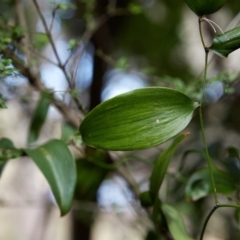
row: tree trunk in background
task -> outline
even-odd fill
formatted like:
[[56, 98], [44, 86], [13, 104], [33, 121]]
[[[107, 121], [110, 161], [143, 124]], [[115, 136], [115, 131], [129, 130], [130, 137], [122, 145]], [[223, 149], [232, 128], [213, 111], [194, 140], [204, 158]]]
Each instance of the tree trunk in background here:
[[[90, 110], [97, 106], [101, 101], [101, 92], [103, 84], [103, 77], [107, 69], [107, 65], [105, 61], [101, 58], [95, 54], [94, 56], [94, 60], [93, 79], [92, 84], [90, 88]], [[110, 49], [111, 41], [109, 32], [108, 23], [104, 24], [94, 35], [91, 40], [91, 42], [95, 48], [95, 53], [99, 48], [105, 54], [110, 54]], [[77, 215], [82, 213], [76, 211], [73, 215], [73, 240], [90, 240], [91, 234], [91, 223], [87, 224], [89, 223]], [[97, 3], [97, 15], [100, 16], [104, 14], [108, 5], [108, 1], [104, 0], [98, 0]], [[96, 201], [96, 195], [94, 199], [88, 199], [92, 202]]]
[[[106, 71], [107, 67], [107, 65], [105, 61], [101, 58], [95, 54], [94, 58], [94, 62], [93, 81], [90, 90], [90, 110], [94, 108], [96, 106], [101, 102], [101, 92], [103, 84], [103, 77]], [[108, 24], [105, 24], [97, 31], [91, 40], [95, 48], [95, 53], [99, 48], [104, 54], [108, 55], [110, 52], [111, 41], [109, 29]], [[108, 6], [108, 1], [102, 0], [103, 1], [98, 1], [98, 16], [99, 16], [103, 15], [106, 10], [107, 4]]]

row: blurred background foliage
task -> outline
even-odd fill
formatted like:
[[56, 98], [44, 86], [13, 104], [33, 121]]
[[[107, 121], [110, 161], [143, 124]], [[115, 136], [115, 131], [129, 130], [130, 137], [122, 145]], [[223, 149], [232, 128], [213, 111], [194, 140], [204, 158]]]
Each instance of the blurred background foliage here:
[[[12, 229], [16, 229], [19, 239], [45, 239], [82, 239], [117, 239], [173, 239], [165, 233], [165, 238], [158, 238], [152, 230], [152, 226], [146, 213], [141, 209], [137, 194], [148, 189], [148, 180], [155, 160], [166, 145], [149, 150], [131, 153], [109, 153], [84, 147], [76, 134], [80, 121], [87, 112], [106, 99], [123, 92], [146, 86], [162, 86], [175, 88], [187, 94], [196, 101], [200, 99], [201, 75], [203, 68], [204, 54], [198, 33], [197, 18], [190, 11], [183, 0], [112, 0], [38, 1], [42, 13], [51, 31], [52, 38], [60, 58], [60, 65], [51, 47], [51, 43], [32, 1], [28, 0], [0, 0], [0, 103], [9, 108], [0, 110], [0, 137], [10, 137], [18, 147], [26, 147], [29, 127], [39, 97], [37, 86], [32, 82], [27, 69], [31, 69], [41, 80], [45, 87], [51, 89], [57, 99], [66, 105], [69, 110], [73, 110], [77, 120], [73, 122], [69, 113], [61, 114], [51, 105], [37, 144], [54, 137], [64, 139], [69, 145], [77, 161], [78, 179], [73, 210], [64, 220], [58, 220], [58, 213], [46, 209], [55, 209], [50, 191], [36, 169], [24, 158], [20, 163], [10, 163], [11, 167], [5, 166], [1, 179], [0, 210], [0, 223], [6, 222], [0, 230], [0, 239], [17, 239]], [[232, 202], [239, 198], [239, 157], [228, 150], [231, 145], [236, 152], [240, 145], [239, 131], [240, 113], [239, 109], [240, 99], [239, 76], [240, 56], [237, 50], [229, 59], [225, 60], [217, 56], [213, 57], [209, 66], [209, 81], [206, 88], [204, 116], [211, 158], [218, 167], [233, 176], [238, 187], [238, 192], [227, 197], [221, 195], [222, 199]], [[202, 153], [203, 149], [197, 115], [188, 128], [191, 135], [178, 151], [171, 165], [160, 194], [163, 200], [173, 205], [183, 215], [189, 233], [196, 239], [212, 198], [208, 197], [186, 202], [185, 191], [188, 180], [193, 173], [206, 165]], [[239, 239], [239, 212], [222, 210], [215, 214], [204, 239]], [[229, 1], [216, 15], [208, 16], [224, 28], [234, 19], [234, 24], [239, 25], [239, 17], [240, 3], [236, 0]], [[41, 203], [33, 201], [32, 208], [22, 211], [31, 198], [41, 199]], [[213, 37], [212, 29], [206, 26], [205, 34]], [[61, 71], [64, 66], [70, 79], [67, 83], [66, 76]], [[34, 229], [39, 224], [41, 230], [35, 235]], [[40, 211], [35, 212], [31, 210], [40, 206]], [[0, 162], [0, 172], [4, 165]], [[31, 184], [26, 182], [34, 178]], [[19, 191], [23, 191], [19, 200]], [[14, 208], [18, 209], [16, 213], [12, 212]], [[17, 226], [20, 221], [23, 228]], [[165, 220], [162, 225], [167, 228]], [[38, 195], [32, 194], [35, 189]]]

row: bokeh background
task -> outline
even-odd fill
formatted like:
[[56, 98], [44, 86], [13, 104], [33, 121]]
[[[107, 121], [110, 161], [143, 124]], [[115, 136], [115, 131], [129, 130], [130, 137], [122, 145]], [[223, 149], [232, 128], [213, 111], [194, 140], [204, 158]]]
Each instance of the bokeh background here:
[[[89, 111], [101, 102], [118, 94], [139, 88], [151, 86], [171, 87], [182, 91], [198, 102], [204, 63], [204, 53], [198, 31], [198, 19], [187, 7], [184, 0], [91, 0], [59, 1], [39, 0], [38, 4], [51, 32], [60, 59], [63, 64], [69, 59], [66, 66], [74, 81], [75, 92], [69, 92], [67, 79], [57, 64], [57, 60], [50, 44], [46, 37], [44, 27], [32, 0], [0, 0], [0, 33], [4, 31], [4, 25], [19, 25], [28, 30], [19, 42], [19, 50], [17, 54], [31, 65], [33, 71], [38, 72], [44, 85], [54, 91], [56, 97], [74, 110], [71, 93], [79, 98], [85, 112]], [[0, 187], [0, 240], [81, 240], [143, 240], [152, 226], [146, 214], [141, 208], [129, 183], [134, 182], [142, 192], [148, 189], [148, 181], [154, 161], [168, 143], [155, 148], [131, 153], [116, 152], [108, 153], [117, 161], [127, 155], [134, 160], [125, 164], [124, 169], [110, 170], [103, 169], [86, 161], [78, 164], [80, 178], [72, 210], [67, 216], [61, 218], [50, 189], [41, 173], [29, 159], [25, 158], [10, 161], [6, 166], [1, 176]], [[235, 159], [226, 160], [225, 149], [229, 146], [240, 147], [240, 88], [239, 84], [240, 62], [240, 51], [235, 51], [226, 59], [210, 54], [210, 59], [208, 76], [210, 80], [206, 87], [204, 112], [205, 124], [211, 157], [217, 165], [227, 168], [226, 161], [236, 170], [240, 170], [240, 162]], [[168, 202], [174, 205], [182, 214], [189, 233], [194, 239], [198, 237], [203, 220], [213, 201], [212, 196], [196, 202], [186, 202], [184, 194], [184, 182], [175, 181], [174, 177], [183, 166], [186, 178], [194, 170], [206, 164], [200, 155], [189, 156], [181, 167], [180, 160], [185, 151], [191, 149], [203, 149], [197, 114], [187, 129], [191, 134], [177, 153], [169, 169], [168, 177], [160, 194]], [[18, 148], [26, 147], [28, 132], [31, 120], [39, 95], [29, 83], [27, 77], [20, 74], [15, 74], [0, 78], [0, 91], [9, 109], [0, 109], [0, 137], [9, 137]], [[211, 220], [204, 239], [209, 240], [239, 239], [235, 210], [224, 209], [217, 212]], [[65, 123], [64, 118], [53, 105], [49, 110], [47, 119], [42, 129], [38, 144], [53, 138], [59, 138], [75, 131]], [[236, 0], [229, 0], [221, 10], [208, 17], [214, 21], [224, 30], [240, 25], [240, 3]], [[207, 23], [204, 26], [204, 34], [210, 46], [215, 33]], [[73, 154], [79, 158], [84, 158], [82, 152], [72, 148]], [[67, 8], [57, 9], [58, 4], [68, 3]], [[28, 48], [30, 59], [20, 49]], [[222, 196], [223, 201], [234, 201], [235, 199]], [[76, 111], [77, 116], [83, 116]]]

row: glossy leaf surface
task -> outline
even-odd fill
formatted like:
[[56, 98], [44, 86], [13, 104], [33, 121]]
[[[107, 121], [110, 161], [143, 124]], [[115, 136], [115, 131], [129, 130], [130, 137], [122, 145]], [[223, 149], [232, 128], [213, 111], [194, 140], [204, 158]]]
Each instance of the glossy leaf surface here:
[[168, 166], [171, 160], [173, 155], [181, 141], [187, 136], [189, 135], [187, 134], [183, 134], [179, 136], [178, 136], [169, 147], [162, 152], [160, 156], [157, 160], [153, 169], [152, 174], [150, 178], [150, 191], [151, 195], [154, 200], [158, 197], [158, 193], [162, 184], [164, 178], [166, 174]]
[[136, 90], [123, 94], [119, 95], [100, 104], [87, 115], [80, 126], [80, 131], [83, 140], [87, 145], [98, 148], [112, 150], [133, 150], [150, 148], [165, 142], [173, 137], [183, 130], [188, 124], [192, 118], [193, 112], [196, 106], [190, 98], [184, 94], [175, 90], [166, 88], [146, 88]]
[[193, 239], [189, 237], [186, 231], [184, 223], [181, 216], [176, 209], [169, 205], [165, 204], [163, 204], [162, 207], [162, 209], [166, 218], [170, 232], [173, 237], [174, 240], [193, 240]]
[[32, 119], [29, 132], [28, 138], [28, 142], [31, 143], [37, 140], [39, 136], [40, 131], [45, 121], [50, 103], [50, 94], [47, 92], [42, 92], [41, 96], [38, 103], [34, 113]]
[[[187, 200], [192, 200], [194, 201], [213, 193], [213, 188], [208, 168], [204, 168], [194, 173], [190, 178], [187, 184], [186, 189], [186, 196]], [[236, 188], [234, 180], [226, 173], [222, 171], [215, 168], [213, 170], [213, 174], [216, 186], [217, 192], [223, 194], [227, 195], [232, 193], [235, 189]]]
[[223, 57], [228, 57], [229, 54], [236, 50], [240, 48], [240, 27], [237, 27], [228, 31], [223, 34], [218, 35], [214, 37], [212, 45], [210, 48], [210, 50], [219, 55]]
[[39, 168], [46, 178], [51, 188], [61, 211], [61, 215], [65, 215], [69, 211], [71, 207], [73, 197], [76, 181], [76, 171], [75, 162], [68, 148], [62, 141], [58, 140], [52, 140], [41, 146], [35, 149], [25, 149], [26, 154], [32, 159]]
[[190, 9], [197, 15], [201, 17], [202, 16], [206, 15], [211, 14], [218, 11], [226, 2], [226, 0], [185, 0], [185, 1]]

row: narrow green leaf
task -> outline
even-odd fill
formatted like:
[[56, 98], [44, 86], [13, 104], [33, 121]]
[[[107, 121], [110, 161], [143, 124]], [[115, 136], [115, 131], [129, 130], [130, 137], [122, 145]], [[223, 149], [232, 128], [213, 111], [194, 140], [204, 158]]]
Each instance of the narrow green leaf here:
[[228, 57], [229, 54], [236, 50], [240, 48], [240, 27], [237, 27], [228, 31], [223, 34], [218, 35], [214, 37], [212, 45], [209, 49], [220, 56], [224, 57]]
[[189, 97], [178, 91], [166, 88], [146, 88], [136, 90], [123, 94], [119, 95], [100, 104], [87, 115], [80, 126], [80, 132], [83, 140], [87, 145], [98, 148], [112, 150], [133, 150], [150, 148], [165, 142], [175, 136], [185, 128], [192, 118], [194, 109], [197, 107]]
[[51, 97], [50, 93], [46, 92], [42, 92], [41, 96], [34, 113], [32, 119], [29, 132], [28, 138], [28, 142], [31, 143], [32, 143], [38, 139], [40, 131], [45, 121], [50, 103], [50, 99]]
[[[213, 188], [208, 168], [204, 168], [194, 173], [190, 178], [187, 184], [185, 191], [186, 196], [187, 200], [191, 200], [195, 201], [201, 198], [213, 193]], [[228, 195], [232, 193], [236, 188], [235, 183], [231, 176], [224, 172], [215, 168], [213, 170], [213, 174], [215, 182], [217, 192], [223, 194]]]
[[193, 239], [189, 237], [186, 231], [184, 223], [181, 216], [177, 210], [171, 206], [166, 204], [162, 204], [162, 209], [166, 218], [170, 232], [173, 237], [174, 240], [193, 240]]
[[52, 190], [55, 197], [56, 201], [59, 206], [62, 216], [68, 213], [71, 207], [74, 192], [76, 181], [76, 171], [75, 162], [68, 148], [62, 141], [58, 140], [51, 140], [45, 144], [35, 149], [25, 149], [26, 154], [32, 159], [39, 168], [46, 178]]
[[170, 146], [162, 152], [155, 165], [153, 169], [152, 174], [150, 178], [150, 192], [153, 200], [157, 199], [158, 195], [158, 193], [162, 184], [164, 177], [166, 174], [168, 166], [170, 162], [175, 151], [182, 140], [187, 136], [188, 136], [188, 133], [184, 133], [176, 138]]

